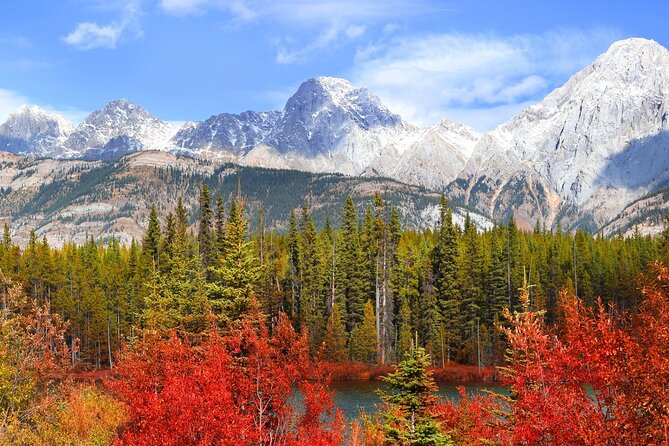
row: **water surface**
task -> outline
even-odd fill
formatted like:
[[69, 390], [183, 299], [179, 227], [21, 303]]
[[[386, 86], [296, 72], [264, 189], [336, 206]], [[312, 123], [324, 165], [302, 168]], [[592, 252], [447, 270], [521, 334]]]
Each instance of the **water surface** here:
[[[335, 393], [334, 399], [336, 404], [341, 410], [348, 422], [358, 418], [361, 408], [368, 414], [373, 414], [378, 410], [376, 406], [381, 404], [381, 397], [375, 392], [379, 389], [386, 389], [387, 385], [383, 381], [370, 380], [368, 381], [336, 381], [331, 383], [330, 387]], [[482, 393], [486, 390], [490, 390], [502, 393], [508, 394], [508, 389], [504, 387], [487, 384], [469, 384], [464, 386], [468, 394], [474, 396]], [[442, 398], [447, 398], [451, 400], [458, 401], [460, 398], [457, 388], [461, 384], [455, 385], [439, 384], [438, 396]]]

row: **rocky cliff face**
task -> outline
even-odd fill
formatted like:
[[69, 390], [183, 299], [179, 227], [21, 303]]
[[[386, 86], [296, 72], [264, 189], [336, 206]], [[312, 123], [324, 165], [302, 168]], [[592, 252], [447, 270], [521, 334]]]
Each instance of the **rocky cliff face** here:
[[513, 213], [520, 224], [530, 229], [538, 222], [552, 228], [560, 221], [564, 227], [614, 228], [614, 220], [632, 203], [669, 185], [669, 52], [655, 42], [643, 39], [629, 39], [614, 43], [611, 48], [536, 105], [531, 106], [484, 136], [461, 124], [445, 121], [428, 128], [417, 128], [390, 111], [369, 90], [354, 87], [347, 80], [323, 77], [305, 81], [281, 111], [215, 115], [203, 122], [188, 123], [178, 130], [125, 100], [113, 101], [75, 127], [58, 117], [33, 109], [22, 109], [0, 127], [0, 148], [24, 155], [59, 158], [101, 160], [117, 158], [128, 153], [155, 149], [218, 162], [232, 162], [243, 165], [369, 176], [385, 176], [438, 191], [446, 189], [449, 196], [497, 219], [508, 219]]
[[0, 125], [0, 150], [22, 155], [50, 156], [55, 145], [67, 134], [72, 131], [75, 126], [60, 115], [49, 113], [35, 106], [29, 107], [25, 106], [12, 113], [4, 124]]
[[158, 150], [164, 148], [178, 129], [158, 119], [139, 106], [122, 99], [110, 102], [103, 108], [92, 113], [62, 142], [60, 156], [64, 158], [95, 158], [92, 154], [97, 153], [100, 159], [111, 158], [110, 154], [102, 150], [105, 146], [119, 154], [123, 154], [138, 150]]
[[[571, 223], [580, 219], [596, 227], [600, 226], [630, 202], [669, 181], [669, 139], [667, 135], [667, 106], [669, 98], [669, 52], [655, 42], [643, 39], [630, 39], [613, 44], [609, 50], [538, 104], [528, 108], [481, 139], [451, 190], [470, 204], [499, 216], [508, 208], [520, 211], [518, 216], [532, 224], [538, 219], [552, 226], [560, 217]], [[503, 191], [512, 185], [516, 188], [516, 196], [505, 200]], [[537, 196], [538, 189], [545, 189], [545, 200]]]

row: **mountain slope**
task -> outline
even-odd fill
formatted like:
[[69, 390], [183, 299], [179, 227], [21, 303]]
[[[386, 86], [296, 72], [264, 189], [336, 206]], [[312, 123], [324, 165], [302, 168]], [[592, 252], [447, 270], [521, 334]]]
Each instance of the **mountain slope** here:
[[164, 148], [175, 133], [177, 129], [153, 116], [144, 109], [124, 99], [108, 102], [105, 107], [90, 114], [62, 143], [60, 156], [64, 158], [106, 159], [117, 157], [133, 151], [144, 150], [156, 150]]
[[[0, 152], [0, 223], [9, 221], [16, 242], [24, 244], [34, 227], [39, 237], [46, 236], [50, 243], [59, 245], [65, 242], [83, 243], [86, 237], [107, 238], [113, 236], [125, 242], [141, 238], [145, 229], [151, 204], [155, 203], [163, 215], [175, 208], [178, 196], [182, 196], [193, 222], [196, 217], [199, 189], [203, 182], [209, 186], [213, 197], [220, 192], [226, 200], [236, 195], [238, 177], [241, 181], [252, 228], [259, 210], [262, 206], [267, 228], [286, 229], [291, 210], [299, 209], [306, 201], [318, 225], [322, 225], [329, 216], [335, 224], [347, 195], [352, 195], [362, 216], [365, 206], [372, 203], [375, 191], [379, 191], [387, 202], [398, 208], [404, 225], [418, 229], [436, 225], [439, 196], [422, 188], [408, 185], [386, 178], [349, 177], [337, 174], [314, 174], [305, 172], [247, 167], [229, 164], [221, 165], [207, 161], [156, 151], [142, 151], [109, 161], [53, 160], [49, 159], [37, 160]], [[482, 228], [490, 227], [493, 222], [472, 211], [472, 218]], [[466, 210], [456, 206], [454, 220], [462, 224]]]
[[[583, 222], [598, 227], [622, 209], [629, 202], [669, 182], [669, 143], [667, 117], [669, 94], [669, 52], [655, 42], [643, 39], [629, 39], [612, 44], [609, 50], [538, 104], [530, 107], [497, 128], [478, 142], [469, 161], [450, 190], [466, 202], [499, 217], [512, 208], [530, 225], [539, 220], [551, 227], [562, 217], [569, 223]], [[515, 182], [516, 205], [505, 198], [504, 188]], [[532, 204], [532, 189], [543, 189], [547, 199]]]
[[49, 156], [54, 145], [74, 128], [74, 124], [57, 114], [48, 113], [36, 106], [23, 106], [9, 116], [6, 122], [0, 125], [0, 150], [22, 155]]
[[[205, 160], [218, 164], [230, 162], [248, 166], [299, 170], [311, 172], [386, 177], [436, 190], [446, 190], [449, 196], [501, 221], [514, 215], [521, 226], [530, 229], [538, 222], [549, 227], [585, 227], [610, 231], [616, 216], [629, 213], [630, 204], [648, 195], [652, 195], [669, 185], [669, 52], [657, 43], [643, 38], [620, 41], [536, 105], [527, 108], [491, 132], [482, 135], [465, 126], [445, 120], [429, 128], [414, 127], [389, 110], [369, 90], [354, 87], [347, 80], [324, 77], [310, 79], [303, 83], [281, 111], [215, 115], [203, 122], [188, 123], [178, 130], [125, 100], [113, 101], [74, 128], [59, 117], [24, 108], [0, 127], [0, 147], [14, 153], [54, 158], [102, 160], [115, 159], [127, 153], [156, 149]], [[631, 215], [625, 221], [637, 221], [639, 216]]]

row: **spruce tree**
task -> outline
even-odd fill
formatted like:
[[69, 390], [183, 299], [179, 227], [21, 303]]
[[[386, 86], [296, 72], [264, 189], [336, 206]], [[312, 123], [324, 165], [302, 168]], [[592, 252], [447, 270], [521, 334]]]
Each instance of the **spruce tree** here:
[[204, 183], [201, 187], [199, 199], [199, 211], [198, 234], [198, 245], [203, 265], [206, 269], [211, 263], [211, 256], [214, 249], [214, 234], [212, 233], [213, 215], [211, 207], [211, 199], [208, 186]]
[[248, 223], [243, 213], [243, 204], [234, 199], [231, 204], [228, 221], [227, 220], [223, 249], [218, 262], [220, 266], [212, 268], [212, 274], [214, 278], [214, 282], [210, 284], [210, 299], [213, 310], [223, 324], [228, 324], [232, 321], [237, 319], [249, 309], [250, 299], [259, 278], [259, 270], [252, 243], [247, 240], [247, 229]]
[[300, 298], [297, 325], [298, 329], [306, 328], [309, 332], [310, 344], [314, 353], [321, 342], [322, 336], [324, 305], [321, 293], [322, 286], [321, 277], [321, 261], [319, 256], [317, 235], [314, 223], [305, 204], [302, 209], [302, 218], [299, 242], [299, 248]]
[[153, 204], [149, 216], [148, 223], [148, 227], [142, 243], [142, 251], [145, 257], [156, 265], [156, 267], [159, 267], [159, 258], [161, 239], [160, 225], [155, 204]]
[[350, 352], [351, 358], [355, 361], [363, 362], [369, 364], [375, 364], [378, 358], [376, 326], [376, 319], [374, 311], [374, 306], [369, 299], [364, 306], [362, 321], [354, 328], [351, 334], [350, 345]]
[[336, 292], [336, 299], [340, 304], [345, 313], [346, 325], [349, 332], [362, 320], [364, 304], [366, 298], [365, 294], [364, 273], [362, 269], [363, 255], [360, 243], [357, 213], [352, 198], [348, 196], [344, 205], [341, 228], [339, 234], [336, 254], [337, 258], [336, 281], [337, 285]]
[[461, 328], [464, 339], [467, 339], [466, 348], [470, 362], [474, 362], [478, 354], [476, 341], [478, 329], [482, 315], [481, 309], [484, 305], [485, 299], [482, 287], [483, 279], [483, 271], [482, 267], [483, 259], [480, 241], [475, 226], [467, 213], [465, 220], [459, 263], [460, 282], [462, 299], [461, 309], [463, 316]]
[[222, 194], [219, 193], [216, 198], [215, 211], [214, 234], [212, 235], [213, 239], [212, 254], [212, 265], [216, 265], [222, 252], [225, 238], [226, 214]]
[[389, 406], [387, 411], [383, 413], [385, 441], [385, 445], [410, 446], [443, 446], [452, 445], [447, 435], [441, 432], [441, 427], [431, 412], [432, 407], [437, 403], [434, 392], [438, 389], [429, 370], [430, 358], [423, 348], [418, 347], [412, 352], [406, 355], [404, 360], [397, 366], [397, 370], [383, 379], [389, 386], [389, 392], [384, 391], [380, 392], [383, 401]]
[[437, 242], [432, 255], [435, 295], [441, 311], [442, 328], [441, 333], [445, 339], [439, 341], [446, 343], [446, 358], [449, 362], [461, 344], [460, 330], [462, 323], [458, 275], [458, 267], [457, 260], [458, 256], [457, 233], [452, 220], [452, 213], [443, 193], [440, 200], [440, 222], [437, 237]]
[[343, 317], [339, 304], [335, 303], [328, 318], [325, 332], [323, 356], [325, 360], [333, 362], [344, 362], [348, 359], [347, 338]]

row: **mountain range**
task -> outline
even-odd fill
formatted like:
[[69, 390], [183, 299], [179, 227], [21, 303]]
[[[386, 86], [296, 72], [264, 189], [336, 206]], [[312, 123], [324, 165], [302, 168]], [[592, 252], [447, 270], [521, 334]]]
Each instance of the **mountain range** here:
[[667, 191], [669, 184], [669, 126], [667, 116], [669, 93], [669, 52], [655, 41], [637, 38], [616, 42], [601, 56], [539, 102], [483, 135], [464, 125], [446, 119], [431, 127], [416, 127], [388, 109], [370, 90], [354, 87], [344, 79], [321, 77], [305, 81], [280, 111], [224, 113], [178, 127], [154, 117], [142, 107], [123, 99], [112, 101], [77, 125], [35, 107], [21, 107], [0, 126], [0, 149], [22, 157], [99, 162], [142, 151], [163, 151], [220, 165], [227, 163], [258, 167], [341, 174], [366, 178], [385, 177], [438, 192], [445, 191], [450, 199], [498, 221], [514, 217], [519, 225], [528, 229], [534, 226], [581, 228], [610, 234], [638, 229], [647, 233], [657, 232], [668, 208]]

